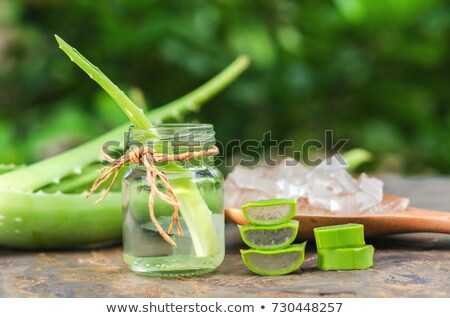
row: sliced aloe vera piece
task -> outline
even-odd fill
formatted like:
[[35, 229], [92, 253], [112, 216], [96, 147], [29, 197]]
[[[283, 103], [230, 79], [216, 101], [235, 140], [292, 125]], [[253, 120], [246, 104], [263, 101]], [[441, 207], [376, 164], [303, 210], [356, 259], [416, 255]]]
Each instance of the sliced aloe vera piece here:
[[267, 250], [283, 249], [289, 246], [295, 239], [298, 231], [299, 225], [298, 221], [291, 220], [289, 222], [277, 225], [238, 225], [241, 236], [246, 245], [254, 249]]
[[325, 248], [324, 249], [348, 247], [353, 246], [361, 246], [365, 245], [364, 234], [364, 228], [362, 224], [358, 224], [348, 223], [348, 224], [320, 227], [314, 229], [314, 233], [317, 247], [319, 249]]
[[284, 223], [290, 220], [295, 215], [296, 211], [296, 199], [273, 199], [267, 200], [253, 201], [249, 202], [242, 206], [242, 210], [244, 215], [250, 223], [258, 225], [272, 225]]
[[268, 251], [266, 250], [255, 250], [257, 249], [240, 250], [242, 258], [248, 269], [257, 274], [267, 276], [276, 276], [288, 274], [298, 269], [303, 262], [306, 243], [306, 241], [300, 244], [294, 244], [285, 249]]
[[350, 270], [367, 269], [373, 266], [373, 261], [374, 249], [372, 245], [364, 245], [364, 246], [340, 248], [328, 249], [318, 249], [317, 258], [317, 267], [321, 270]]

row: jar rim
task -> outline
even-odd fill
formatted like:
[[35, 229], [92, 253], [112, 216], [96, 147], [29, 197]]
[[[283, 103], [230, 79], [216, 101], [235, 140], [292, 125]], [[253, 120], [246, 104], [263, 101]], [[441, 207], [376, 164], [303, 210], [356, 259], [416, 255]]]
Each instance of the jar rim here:
[[133, 125], [129, 127], [128, 138], [129, 142], [137, 141], [141, 142], [146, 141], [166, 141], [184, 144], [205, 144], [209, 145], [215, 143], [215, 136], [214, 127], [212, 124], [200, 123], [164, 123], [148, 128], [140, 128]]

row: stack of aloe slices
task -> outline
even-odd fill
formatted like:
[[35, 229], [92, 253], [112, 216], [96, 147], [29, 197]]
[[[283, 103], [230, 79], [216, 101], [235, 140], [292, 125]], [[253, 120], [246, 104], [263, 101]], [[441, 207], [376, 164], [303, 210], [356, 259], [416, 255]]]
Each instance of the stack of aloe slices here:
[[273, 276], [288, 274], [298, 269], [303, 262], [306, 242], [299, 244], [292, 244], [297, 235], [299, 225], [298, 221], [291, 220], [296, 212], [296, 200], [290, 199], [274, 199], [272, 200], [254, 201], [246, 203], [242, 208], [245, 217], [251, 223], [251, 225], [238, 225], [242, 240], [251, 248], [246, 250], [242, 249], [241, 254], [245, 265], [253, 272], [260, 275]]
[[373, 266], [373, 261], [374, 249], [372, 245], [366, 245], [364, 238], [364, 228], [362, 224], [356, 224], [348, 223], [348, 224], [320, 227], [314, 229], [314, 233], [317, 247], [317, 267], [321, 270], [348, 270], [367, 269]]

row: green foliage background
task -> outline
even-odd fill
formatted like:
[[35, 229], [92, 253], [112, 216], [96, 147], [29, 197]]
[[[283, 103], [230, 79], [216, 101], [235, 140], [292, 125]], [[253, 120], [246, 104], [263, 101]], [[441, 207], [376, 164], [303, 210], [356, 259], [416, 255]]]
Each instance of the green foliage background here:
[[205, 81], [241, 53], [250, 54], [253, 66], [239, 81], [204, 108], [199, 116], [199, 121], [214, 123], [218, 139], [224, 142], [234, 139], [259, 139], [269, 129], [275, 139], [294, 139], [298, 149], [304, 141], [312, 138], [322, 140], [326, 129], [334, 130], [336, 138], [350, 139], [347, 148], [362, 147], [375, 154], [375, 162], [363, 168], [404, 173], [450, 173], [450, 3], [443, 0], [414, 0], [242, 1], [234, 0], [192, 1], [48, 0], [0, 0], [0, 150], [0, 162], [28, 163], [81, 143], [126, 120], [108, 97], [58, 50], [52, 34], [57, 33], [83, 53], [124, 89], [138, 88], [144, 93], [148, 107], [155, 107], [184, 94]]

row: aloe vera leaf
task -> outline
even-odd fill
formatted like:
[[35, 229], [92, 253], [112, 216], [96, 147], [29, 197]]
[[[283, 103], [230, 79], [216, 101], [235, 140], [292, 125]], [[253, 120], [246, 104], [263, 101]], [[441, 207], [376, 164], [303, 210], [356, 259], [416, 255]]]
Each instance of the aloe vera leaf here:
[[74, 48], [69, 45], [56, 34], [55, 37], [60, 47], [70, 58], [76, 64], [88, 74], [90, 78], [97, 82], [113, 99], [122, 109], [122, 110], [133, 123], [138, 127], [151, 127], [152, 125], [149, 119], [144, 114], [143, 110], [135, 105], [122, 90], [121, 90], [105, 75], [101, 72], [99, 68], [94, 65], [83, 56]]
[[[29, 249], [44, 248], [54, 248], [77, 247], [87, 244], [97, 244], [111, 241], [118, 242], [122, 235], [122, 227], [121, 192], [112, 192], [103, 200], [102, 204], [94, 205], [90, 200], [86, 200], [85, 196], [86, 192], [78, 194], [46, 193], [41, 191], [33, 193], [15, 192], [0, 192], [0, 246]], [[169, 216], [171, 211], [165, 202], [156, 199], [155, 209], [166, 211]], [[92, 199], [96, 200], [100, 197], [101, 193], [93, 195]]]
[[[25, 168], [0, 175], [0, 190], [19, 190], [27, 192], [34, 191], [42, 187], [52, 183], [57, 183], [64, 177], [70, 174], [75, 173], [84, 167], [94, 162], [101, 160], [100, 149], [103, 144], [107, 141], [118, 141], [123, 140], [123, 133], [128, 130], [129, 124], [125, 124], [90, 141], [65, 152], [30, 165]], [[240, 56], [225, 69], [206, 83], [188, 94], [172, 102], [148, 112], [148, 116], [152, 118], [153, 123], [157, 123], [162, 122], [170, 118], [179, 118], [188, 112], [198, 110], [200, 106], [209, 100], [230, 84], [247, 68], [249, 61], [246, 56]]]
[[[46, 193], [41, 191], [33, 193], [15, 192], [10, 191], [6, 192], [0, 191], [0, 246], [28, 249], [78, 247], [87, 244], [97, 244], [111, 241], [118, 242], [122, 235], [122, 227], [121, 192], [112, 192], [103, 200], [102, 204], [94, 205], [90, 200], [86, 200], [85, 196], [86, 192], [78, 194]], [[172, 211], [166, 203], [160, 200], [155, 200], [155, 210], [164, 211], [170, 216]], [[94, 200], [99, 198], [101, 193], [92, 196]]]
[[[121, 193], [112, 193], [99, 205], [94, 205], [81, 194], [50, 194], [42, 193], [4, 192], [0, 191], [0, 245], [15, 248], [58, 248], [110, 241], [118, 241], [121, 236]], [[96, 194], [94, 200], [101, 195]]]
[[191, 237], [196, 255], [200, 257], [214, 255], [220, 252], [220, 248], [221, 248], [214, 225], [211, 212], [192, 179], [188, 177], [171, 179], [169, 176], [169, 181], [180, 205], [180, 211], [187, 226]]
[[54, 183], [46, 186], [40, 189], [44, 192], [49, 193], [61, 192], [64, 193], [74, 193], [86, 191], [91, 187], [93, 182], [98, 176], [98, 172], [99, 168], [98, 164], [94, 164], [86, 167], [78, 174], [70, 175], [64, 178], [58, 183]]
[[[59, 192], [71, 194], [84, 192], [89, 190], [92, 186], [93, 183], [97, 178], [99, 174], [99, 163], [94, 163], [84, 168], [80, 174], [73, 174], [63, 178], [59, 183], [51, 184], [41, 188], [36, 191], [42, 191], [48, 193], [52, 193]], [[121, 183], [117, 181], [110, 190], [112, 192], [121, 192]], [[118, 175], [117, 180], [121, 180], [129, 167], [122, 167], [119, 171]], [[100, 191], [108, 187], [108, 184], [104, 184], [99, 186], [98, 191]]]
[[0, 174], [6, 173], [12, 171], [25, 167], [25, 165], [6, 164], [5, 164], [0, 164]]
[[366, 150], [361, 148], [355, 148], [344, 153], [342, 156], [346, 161], [348, 165], [348, 171], [352, 171], [356, 169], [363, 164], [367, 162], [369, 162], [373, 160], [373, 154]]
[[[181, 173], [173, 181], [169, 181], [179, 203], [181, 212], [191, 235], [195, 251], [198, 257], [204, 257], [217, 254], [220, 250], [219, 241], [217, 237], [212, 219], [212, 214], [202, 197], [197, 187], [192, 181], [191, 174], [182, 167], [173, 162], [169, 162], [163, 166], [165, 171], [176, 172]], [[74, 62], [102, 87], [115, 101], [122, 109], [135, 126], [141, 128], [149, 128], [153, 125], [145, 116], [142, 110], [138, 107], [114, 84], [96, 67], [91, 63], [75, 49], [56, 35], [56, 38], [61, 48], [70, 58]], [[154, 144], [155, 151], [163, 152], [162, 144]], [[147, 131], [148, 137], [149, 138], [158, 136]]]

